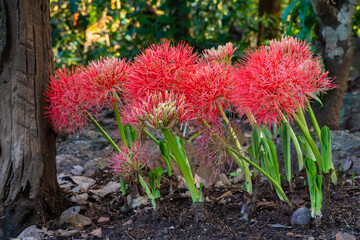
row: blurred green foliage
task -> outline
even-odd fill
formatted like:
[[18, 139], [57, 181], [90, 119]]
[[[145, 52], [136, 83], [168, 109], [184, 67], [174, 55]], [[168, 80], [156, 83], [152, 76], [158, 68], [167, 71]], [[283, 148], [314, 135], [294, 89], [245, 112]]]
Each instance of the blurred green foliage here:
[[[280, 24], [284, 34], [295, 36], [301, 39], [313, 40], [315, 37], [314, 28], [316, 17], [312, 9], [311, 0], [268, 0], [272, 1], [280, 1], [282, 17], [276, 17], [270, 14], [265, 14], [259, 18], [258, 8], [259, 0], [50, 0], [52, 39], [55, 58], [55, 67], [78, 65], [85, 65], [90, 60], [105, 56], [112, 56], [132, 58], [143, 48], [164, 38], [178, 40], [183, 40], [195, 47], [198, 51], [231, 42], [238, 47], [235, 56], [241, 54], [247, 48], [266, 43], [267, 39], [257, 39], [260, 24], [265, 28], [272, 29], [268, 26], [274, 26], [276, 31], [280, 30]], [[360, 36], [360, 7], [358, 6], [353, 20], [354, 26], [354, 36]]]
[[50, 0], [51, 8], [51, 23], [53, 47], [55, 58], [55, 67], [68, 66], [80, 64], [86, 64], [89, 60], [104, 56], [116, 56], [132, 58], [143, 48], [163, 38], [183, 40], [194, 46], [198, 51], [232, 41], [241, 51], [256, 43], [256, 34], [258, 21], [257, 0], [66, 0]]

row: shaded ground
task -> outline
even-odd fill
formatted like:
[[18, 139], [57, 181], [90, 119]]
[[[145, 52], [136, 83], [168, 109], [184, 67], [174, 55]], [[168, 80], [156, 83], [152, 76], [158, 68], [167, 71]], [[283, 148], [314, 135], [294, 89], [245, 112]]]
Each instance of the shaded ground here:
[[[206, 220], [196, 221], [196, 215], [189, 196], [179, 191], [168, 196], [168, 185], [164, 181], [162, 192], [163, 198], [157, 215], [149, 204], [139, 207], [127, 213], [122, 212], [123, 199], [117, 194], [110, 194], [99, 202], [90, 197], [84, 204], [80, 204], [84, 215], [90, 217], [95, 223], [75, 236], [76, 239], [100, 239], [89, 234], [93, 230], [101, 228], [102, 232], [102, 239], [311, 239], [310, 237], [317, 239], [335, 239], [335, 235], [340, 232], [351, 234], [356, 239], [360, 239], [360, 224], [356, 225], [360, 215], [360, 189], [358, 180], [353, 188], [348, 178], [343, 187], [332, 187], [328, 203], [319, 227], [313, 222], [308, 226], [292, 227], [290, 223], [291, 215], [296, 208], [304, 206], [309, 207], [309, 199], [306, 187], [304, 187], [304, 176], [298, 175], [296, 179], [295, 190], [291, 193], [287, 192], [289, 198], [294, 206], [290, 208], [278, 199], [276, 195], [269, 187], [267, 181], [256, 186], [258, 190], [250, 204], [244, 206], [247, 201], [246, 195], [241, 189], [239, 184], [233, 184], [227, 187], [206, 189], [205, 193], [207, 201], [200, 208], [205, 207], [206, 215]], [[104, 172], [97, 173], [96, 180], [101, 180], [103, 185], [112, 179], [111, 175]], [[103, 224], [96, 223], [100, 217], [109, 217], [110, 221]], [[95, 185], [94, 188], [101, 187]]]

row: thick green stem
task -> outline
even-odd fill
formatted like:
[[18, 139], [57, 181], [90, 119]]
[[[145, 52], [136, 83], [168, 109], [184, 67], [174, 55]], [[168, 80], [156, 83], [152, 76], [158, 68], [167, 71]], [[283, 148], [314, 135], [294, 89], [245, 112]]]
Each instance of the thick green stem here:
[[[239, 152], [230, 147], [228, 147], [229, 150], [236, 156], [236, 155], [240, 156], [242, 160], [248, 163], [265, 176], [273, 185], [278, 191], [283, 198], [286, 203], [290, 206], [292, 206], [285, 193], [281, 187], [269, 174], [256, 164], [249, 159], [244, 156]], [[234, 157], [235, 161], [241, 161], [237, 157]]]
[[319, 140], [321, 143], [321, 131], [317, 121], [314, 113], [309, 102], [306, 103], [308, 111], [311, 121], [316, 133]]
[[305, 139], [308, 143], [314, 155], [317, 162], [319, 168], [322, 173], [323, 171], [323, 167], [322, 158], [320, 153], [316, 146], [315, 142], [314, 141], [310, 135], [309, 131], [300, 119], [295, 117], [295, 122], [298, 126], [302, 132]]
[[[144, 128], [143, 131], [150, 139], [158, 145], [159, 145], [159, 141], [154, 137]], [[174, 160], [175, 163], [177, 163], [177, 161], [172, 153], [170, 153], [170, 157]]]
[[177, 163], [182, 173], [190, 193], [193, 202], [198, 202], [200, 201], [199, 197], [199, 193], [196, 188], [191, 171], [186, 162], [186, 160], [183, 156], [181, 152], [181, 150], [176, 143], [169, 129], [163, 129], [161, 130], [167, 141], [172, 151], [175, 158], [177, 159]]
[[[226, 115], [223, 110], [222, 106], [217, 102], [216, 104], [221, 115], [224, 121], [232, 139], [235, 144], [235, 145], [240, 152], [242, 156], [245, 156], [240, 143], [237, 137], [235, 132], [231, 126], [229, 121]], [[244, 172], [247, 184], [247, 191], [250, 193], [248, 194], [252, 194], [252, 182], [251, 175], [248, 164], [246, 162], [242, 161], [241, 160], [241, 164], [239, 161], [238, 165], [243, 171]]]
[[303, 169], [304, 165], [303, 156], [301, 148], [297, 138], [291, 126], [288, 122], [284, 115], [283, 116], [283, 120], [284, 122], [287, 126], [290, 132], [290, 135], [297, 153], [299, 169], [300, 172]]
[[[116, 101], [114, 101], [113, 105], [116, 119], [117, 121], [118, 128], [120, 135], [122, 143], [124, 146], [128, 147], [128, 145], [126, 139], [125, 132], [122, 123], [118, 107]], [[115, 99], [116, 96], [116, 93], [112, 93], [112, 95]]]
[[88, 117], [95, 126], [107, 140], [119, 154], [122, 151], [119, 148], [111, 138], [99, 124], [88, 112], [87, 115]]

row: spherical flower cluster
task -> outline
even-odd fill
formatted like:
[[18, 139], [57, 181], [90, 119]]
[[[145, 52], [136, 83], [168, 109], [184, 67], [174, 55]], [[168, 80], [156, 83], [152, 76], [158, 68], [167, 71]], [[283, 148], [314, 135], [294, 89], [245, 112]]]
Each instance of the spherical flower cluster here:
[[232, 58], [233, 53], [235, 52], [236, 48], [233, 48], [233, 44], [230, 42], [223, 46], [219, 46], [218, 49], [213, 48], [204, 50], [202, 58], [207, 62], [214, 62], [230, 63]]
[[179, 85], [186, 97], [187, 103], [191, 106], [193, 115], [197, 116], [200, 121], [204, 119], [208, 121], [215, 121], [220, 117], [219, 112], [218, 103], [222, 109], [229, 107], [229, 96], [234, 80], [234, 72], [231, 64], [214, 62], [208, 63], [200, 62], [197, 66], [196, 73], [192, 75], [189, 79], [180, 83]]
[[73, 69], [72, 71], [65, 69], [60, 69], [56, 71], [54, 75], [50, 77], [48, 88], [45, 94], [45, 99], [49, 102], [49, 106], [46, 109], [46, 114], [54, 130], [63, 133], [75, 133], [75, 131], [82, 128], [87, 123], [88, 115], [97, 116], [97, 111], [96, 107], [97, 103], [97, 99], [89, 86], [82, 76], [83, 69], [79, 69]]
[[318, 58], [314, 58], [309, 45], [302, 41], [299, 41], [294, 38], [287, 37], [277, 41], [270, 41], [269, 45], [246, 53], [244, 60], [237, 68], [233, 90], [231, 94], [232, 102], [241, 113], [249, 112], [253, 115], [258, 124], [269, 126], [273, 123], [281, 123], [283, 114], [290, 119], [294, 117], [299, 107], [304, 108], [306, 102], [310, 101], [314, 95], [334, 87], [332, 80], [327, 77], [328, 73], [322, 70], [320, 62]]
[[113, 172], [117, 175], [125, 178], [131, 176], [134, 172], [140, 171], [144, 168], [148, 166], [149, 162], [146, 153], [146, 147], [141, 146], [139, 141], [130, 148], [123, 146], [121, 148], [121, 153], [114, 153], [109, 160], [110, 165], [109, 166]]
[[115, 95], [122, 96], [124, 86], [127, 76], [127, 72], [130, 65], [124, 60], [117, 58], [111, 57], [113, 58], [100, 58], [99, 60], [95, 60], [89, 63], [88, 65], [84, 70], [83, 76], [85, 81], [91, 86], [93, 93], [98, 101], [99, 102], [98, 107], [101, 108], [105, 106], [111, 109], [113, 104], [116, 100]]
[[157, 44], [152, 45], [143, 51], [140, 55], [136, 57], [129, 71], [128, 77], [128, 81], [126, 85], [126, 89], [130, 96], [135, 97], [143, 97], [148, 94], [151, 93], [170, 91], [176, 92], [178, 88], [178, 83], [188, 78], [194, 70], [194, 65], [198, 59], [196, 54], [193, 54], [193, 48], [182, 42], [175, 46], [169, 40], [165, 40]]
[[181, 122], [188, 120], [190, 120], [190, 116], [188, 113], [188, 106], [185, 102], [184, 96], [172, 93], [164, 92], [160, 92], [158, 93], [150, 94], [142, 99], [132, 102], [129, 107], [125, 112], [131, 116], [127, 118], [129, 122], [136, 123], [141, 123], [147, 127], [159, 129], [169, 128], [173, 128]]

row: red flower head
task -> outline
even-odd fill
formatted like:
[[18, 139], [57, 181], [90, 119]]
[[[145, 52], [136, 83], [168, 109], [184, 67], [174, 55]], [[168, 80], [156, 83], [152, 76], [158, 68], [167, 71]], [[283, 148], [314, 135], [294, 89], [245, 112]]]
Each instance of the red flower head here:
[[111, 109], [113, 105], [115, 100], [116, 102], [115, 95], [122, 96], [123, 90], [123, 86], [127, 76], [127, 72], [130, 66], [125, 60], [121, 60], [113, 57], [114, 58], [101, 58], [98, 60], [90, 62], [84, 71], [83, 77], [84, 77], [86, 82], [91, 86], [95, 96], [99, 103], [99, 108], [101, 108], [105, 105]]
[[186, 100], [192, 108], [193, 114], [201, 120], [204, 118], [209, 121], [214, 121], [220, 117], [217, 104], [219, 104], [223, 109], [228, 107], [228, 98], [234, 79], [234, 72], [232, 67], [230, 64], [214, 62], [208, 63], [200, 62], [197, 66], [197, 71], [186, 81], [180, 82], [180, 87], [186, 96]]
[[133, 101], [129, 108], [123, 112], [132, 115], [126, 119], [132, 123], [142, 123], [147, 127], [159, 129], [169, 128], [173, 128], [181, 122], [185, 121], [190, 120], [190, 116], [188, 113], [188, 107], [183, 96], [171, 93], [165, 92], [160, 92], [156, 94], [151, 94], [147, 96], [140, 100]]
[[230, 42], [223, 46], [219, 46], [218, 49], [213, 48], [204, 50], [203, 55], [203, 59], [207, 62], [212, 62], [217, 61], [215, 62], [231, 63], [232, 56], [236, 49], [237, 48], [233, 48], [233, 44]]
[[269, 46], [264, 46], [254, 51], [247, 52], [243, 65], [237, 68], [236, 79], [232, 93], [232, 101], [237, 107], [240, 112], [248, 111], [253, 114], [258, 124], [270, 126], [273, 123], [278, 123], [282, 121], [282, 113], [290, 119], [294, 117], [298, 107], [304, 108], [306, 102], [310, 100], [314, 95], [334, 87], [331, 80], [327, 77], [327, 73], [322, 70], [319, 58], [314, 58], [309, 45], [303, 41], [299, 41], [294, 38], [287, 37], [277, 41], [270, 41]]
[[147, 155], [146, 154], [146, 148], [142, 147], [139, 142], [135, 143], [130, 150], [128, 147], [124, 146], [121, 147], [121, 153], [114, 153], [109, 160], [111, 166], [109, 166], [116, 175], [123, 177], [128, 177], [135, 172], [141, 170], [149, 164]]
[[86, 83], [81, 75], [83, 69], [77, 69], [70, 71], [66, 69], [58, 69], [50, 79], [48, 88], [45, 94], [46, 99], [49, 103], [49, 106], [46, 111], [46, 114], [49, 119], [52, 126], [55, 130], [64, 133], [74, 133], [77, 129], [81, 129], [86, 123], [88, 118], [86, 113], [89, 113], [96, 116], [97, 113], [95, 109], [97, 102], [93, 95], [90, 86]]
[[129, 72], [127, 85], [126, 88], [131, 97], [143, 97], [149, 93], [153, 93], [169, 91], [176, 91], [178, 83], [188, 78], [190, 74], [194, 71], [194, 65], [197, 60], [196, 54], [193, 54], [193, 48], [182, 42], [175, 46], [169, 40], [164, 40], [158, 44], [152, 45], [143, 51], [140, 55], [136, 57]]

